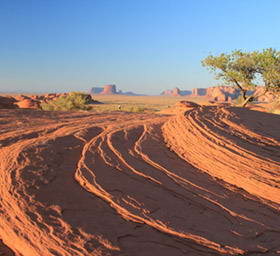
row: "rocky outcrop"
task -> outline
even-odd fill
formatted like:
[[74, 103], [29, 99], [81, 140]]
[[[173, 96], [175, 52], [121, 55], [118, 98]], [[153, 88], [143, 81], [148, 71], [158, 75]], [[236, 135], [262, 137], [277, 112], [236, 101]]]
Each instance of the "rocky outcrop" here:
[[176, 107], [189, 108], [195, 108], [200, 106], [200, 105], [194, 102], [190, 101], [179, 101], [181, 102], [177, 102], [175, 105]]
[[[34, 109], [40, 109], [41, 107], [41, 103], [47, 103], [57, 99], [60, 97], [68, 95], [68, 93], [48, 93], [50, 94], [38, 95], [17, 95], [13, 97], [8, 97], [0, 96], [0, 109], [11, 109], [15, 108]], [[88, 94], [86, 97], [86, 101], [90, 104], [99, 104], [102, 102], [99, 102], [93, 99], [92, 95]]]
[[[72, 112], [43, 113], [27, 110], [21, 114], [15, 110], [0, 110], [0, 194], [1, 200], [0, 223], [0, 240], [18, 256], [194, 256], [280, 255], [279, 237], [280, 207], [279, 142], [279, 116], [247, 109], [217, 106], [197, 106], [189, 102], [180, 102], [178, 111], [171, 116], [148, 113], [130, 113], [118, 112], [99, 114], [92, 112]], [[0, 242], [0, 255], [9, 256], [2, 248]]]
[[40, 101], [31, 99], [30, 97], [29, 99], [25, 99], [21, 101], [16, 102], [16, 105], [20, 108], [27, 108], [36, 109], [40, 108]]
[[19, 106], [15, 105], [16, 100], [14, 98], [10, 97], [8, 97], [0, 96], [0, 109], [13, 109], [18, 107]]

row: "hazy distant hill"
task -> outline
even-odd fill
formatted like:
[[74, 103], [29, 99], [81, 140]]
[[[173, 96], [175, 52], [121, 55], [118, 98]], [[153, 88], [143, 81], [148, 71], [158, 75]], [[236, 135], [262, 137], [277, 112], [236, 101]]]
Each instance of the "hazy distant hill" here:
[[144, 94], [137, 94], [133, 92], [129, 91], [130, 92], [124, 92], [121, 90], [117, 90], [117, 89], [116, 85], [112, 84], [113, 85], [105, 85], [102, 87], [92, 87], [89, 91], [90, 94], [111, 95], [117, 94], [120, 95], [140, 96], [144, 96]]

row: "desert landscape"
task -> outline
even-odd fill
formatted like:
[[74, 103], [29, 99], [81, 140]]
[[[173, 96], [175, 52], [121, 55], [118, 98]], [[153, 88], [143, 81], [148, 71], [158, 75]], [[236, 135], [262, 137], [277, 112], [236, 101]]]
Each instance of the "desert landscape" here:
[[30, 109], [0, 109], [1, 132], [0, 136], [1, 208], [0, 221], [1, 255], [31, 256], [70, 255], [175, 255], [280, 255], [279, 235], [280, 175], [280, 143], [279, 130], [280, 116], [273, 114], [225, 105], [209, 106], [183, 101], [172, 106], [172, 115], [148, 113], [130, 113], [117, 110], [109, 113], [45, 111]]
[[280, 36], [275, 29], [280, 27], [280, 1], [274, 0], [258, 1], [254, 0], [174, 1], [151, 0], [131, 1], [68, 1], [16, 1], [0, 1], [0, 256], [263, 256], [280, 256]]

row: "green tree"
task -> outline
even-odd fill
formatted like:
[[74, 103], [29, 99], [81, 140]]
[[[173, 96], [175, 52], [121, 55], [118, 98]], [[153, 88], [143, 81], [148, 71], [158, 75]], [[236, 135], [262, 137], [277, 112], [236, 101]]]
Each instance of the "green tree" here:
[[[202, 65], [206, 67], [211, 71], [215, 73], [217, 79], [221, 79], [230, 85], [232, 85], [240, 89], [241, 95], [243, 101], [242, 106], [246, 106], [251, 99], [265, 94], [269, 91], [278, 92], [280, 87], [280, 54], [276, 50], [268, 48], [260, 52], [256, 51], [252, 52], [242, 52], [241, 50], [233, 51], [232, 53], [228, 54], [223, 53], [217, 56], [210, 55], [202, 61]], [[261, 95], [247, 93], [255, 89], [259, 82], [264, 83], [265, 89]]]
[[266, 89], [267, 91], [271, 91], [278, 94], [280, 91], [280, 52], [275, 50], [276, 49], [269, 48], [265, 49], [261, 52], [255, 52], [254, 55], [255, 60], [257, 68], [257, 72], [261, 75]]

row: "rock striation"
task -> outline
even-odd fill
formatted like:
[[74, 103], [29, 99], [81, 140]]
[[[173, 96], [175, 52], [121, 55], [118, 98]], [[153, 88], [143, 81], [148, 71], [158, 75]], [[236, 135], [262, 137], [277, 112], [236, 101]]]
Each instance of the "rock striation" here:
[[[41, 112], [29, 110], [0, 110], [0, 196], [1, 200], [0, 223], [0, 255], [8, 256], [7, 247], [17, 256], [184, 256], [210, 256], [279, 255], [280, 189], [280, 155], [279, 126], [280, 116], [242, 108], [219, 106], [200, 106], [191, 102], [183, 101], [177, 104], [178, 113], [172, 116], [144, 113], [114, 113], [98, 114], [90, 112]], [[1, 240], [6, 247], [4, 252]]]

